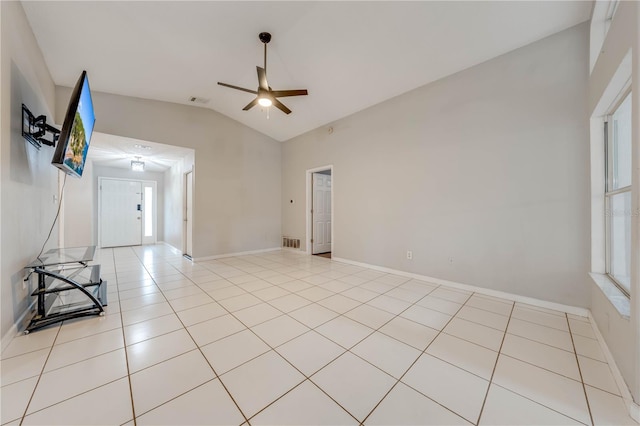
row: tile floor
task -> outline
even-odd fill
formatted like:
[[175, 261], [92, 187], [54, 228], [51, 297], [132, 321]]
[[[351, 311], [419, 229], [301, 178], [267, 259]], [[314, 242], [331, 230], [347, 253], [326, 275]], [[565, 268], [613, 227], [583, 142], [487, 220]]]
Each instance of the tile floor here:
[[14, 338], [1, 355], [1, 424], [141, 424], [334, 424], [633, 424], [588, 319], [472, 293], [289, 251], [277, 251], [192, 264], [164, 245], [98, 251], [95, 262], [102, 265], [103, 278], [108, 281], [109, 303], [106, 316], [78, 319]]

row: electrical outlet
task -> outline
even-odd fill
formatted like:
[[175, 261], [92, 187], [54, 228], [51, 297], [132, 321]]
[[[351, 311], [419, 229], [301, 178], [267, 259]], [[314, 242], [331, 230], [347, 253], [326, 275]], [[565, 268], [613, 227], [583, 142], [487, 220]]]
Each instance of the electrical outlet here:
[[413, 259], [413, 255], [412, 251], [407, 251], [406, 253], [406, 257], [408, 260], [412, 260]]

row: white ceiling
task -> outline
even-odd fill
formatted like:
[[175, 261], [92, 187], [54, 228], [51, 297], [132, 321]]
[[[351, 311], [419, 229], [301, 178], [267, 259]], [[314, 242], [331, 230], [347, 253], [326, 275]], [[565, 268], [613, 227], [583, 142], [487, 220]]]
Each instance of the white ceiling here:
[[[576, 1], [368, 2], [243, 2], [154, 2], [27, 1], [23, 5], [55, 83], [72, 87], [83, 69], [88, 70], [92, 90], [186, 104], [191, 96], [209, 98], [208, 107], [276, 139], [283, 141], [433, 81], [590, 19], [591, 2]], [[258, 106], [245, 113], [242, 109], [254, 95], [218, 86], [219, 81], [253, 89], [257, 88], [256, 65], [263, 65], [263, 46], [257, 36], [263, 30], [273, 34], [269, 49], [268, 71], [269, 85], [278, 90], [308, 88], [309, 96], [282, 99], [294, 112], [287, 116], [272, 107], [269, 121]]]
[[97, 132], [93, 132], [91, 139], [90, 148], [88, 152], [88, 159], [99, 165], [117, 168], [130, 168], [132, 160], [139, 158], [139, 160], [145, 162], [145, 171], [156, 172], [164, 172], [193, 151], [191, 149], [174, 146], [112, 135]]

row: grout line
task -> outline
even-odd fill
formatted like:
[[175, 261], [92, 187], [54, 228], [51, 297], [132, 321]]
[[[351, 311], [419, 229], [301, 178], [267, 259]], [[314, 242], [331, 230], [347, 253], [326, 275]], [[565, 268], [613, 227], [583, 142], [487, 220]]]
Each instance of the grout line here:
[[483, 401], [480, 412], [479, 413], [478, 418], [475, 424], [479, 424], [482, 416], [483, 412], [488, 396], [489, 391], [491, 387], [497, 366], [507, 334], [507, 330], [515, 307], [515, 303], [513, 303], [511, 310], [505, 329], [503, 336], [494, 365]]
[[[131, 373], [130, 371], [126, 339], [124, 321], [120, 297], [119, 296], [119, 288], [118, 290], [118, 303], [120, 308], [120, 312], [121, 328], [124, 347], [125, 359], [125, 363], [127, 370], [127, 377], [129, 388], [131, 405], [133, 418], [133, 422], [134, 426], [138, 425], [137, 424], [136, 419], [136, 415], [133, 391], [131, 380]], [[118, 270], [115, 257], [115, 253], [114, 248], [110, 249], [112, 256], [114, 268], [114, 272], [116, 283], [116, 287], [118, 284]]]
[[571, 325], [568, 317], [565, 312], [565, 317], [570, 333], [572, 345], [573, 345], [575, 358], [578, 369], [583, 390], [591, 423], [593, 425], [595, 425], [592, 412], [588, 396], [586, 389], [586, 383], [585, 385], [578, 356], [573, 337], [573, 333], [571, 333]]
[[44, 370], [55, 345], [55, 342], [59, 335], [62, 324], [57, 324], [58, 329], [50, 347], [47, 356], [39, 374], [35, 385], [21, 417], [20, 418], [20, 426], [23, 423], [28, 411], [28, 409], [32, 401], [41, 379], [44, 373]]

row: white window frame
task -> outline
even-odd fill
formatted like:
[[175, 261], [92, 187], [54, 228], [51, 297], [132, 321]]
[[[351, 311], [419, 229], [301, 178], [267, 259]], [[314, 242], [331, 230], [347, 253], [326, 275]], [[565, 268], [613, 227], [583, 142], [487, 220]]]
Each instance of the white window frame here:
[[604, 192], [605, 208], [605, 271], [607, 276], [626, 297], [630, 299], [630, 289], [628, 289], [615, 278], [611, 273], [611, 222], [612, 218], [611, 209], [611, 198], [616, 195], [632, 192], [632, 184], [625, 187], [610, 190], [612, 175], [610, 168], [610, 151], [609, 142], [613, 140], [613, 133], [612, 118], [614, 114], [626, 99], [631, 97], [631, 89], [630, 87], [621, 93], [611, 109], [605, 120], [604, 133], [605, 193]]

